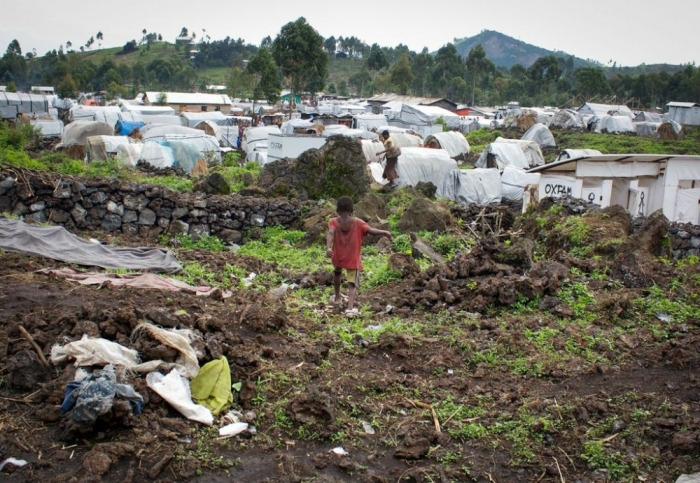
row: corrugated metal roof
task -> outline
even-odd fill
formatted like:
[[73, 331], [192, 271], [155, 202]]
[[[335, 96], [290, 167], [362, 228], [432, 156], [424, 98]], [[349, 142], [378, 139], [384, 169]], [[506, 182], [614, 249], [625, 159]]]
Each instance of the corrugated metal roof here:
[[700, 104], [691, 102], [670, 102], [666, 104], [666, 106], [671, 107], [681, 107], [685, 108], [700, 107]]
[[[192, 93], [169, 92], [165, 92], [168, 104], [182, 104], [205, 105], [231, 105], [231, 101], [228, 95], [224, 94]], [[146, 96], [151, 103], [156, 102], [161, 92], [151, 91], [153, 92], [146, 92]]]
[[553, 171], [575, 171], [577, 161], [602, 162], [648, 162], [652, 163], [666, 161], [672, 159], [695, 160], [700, 161], [700, 156], [694, 155], [680, 155], [668, 154], [664, 155], [658, 154], [612, 154], [608, 155], [586, 156], [558, 161], [533, 168], [527, 171], [530, 173]]
[[369, 102], [400, 102], [406, 104], [415, 105], [424, 104], [431, 104], [440, 100], [444, 98], [417, 97], [394, 94], [380, 94], [372, 97], [367, 100]]

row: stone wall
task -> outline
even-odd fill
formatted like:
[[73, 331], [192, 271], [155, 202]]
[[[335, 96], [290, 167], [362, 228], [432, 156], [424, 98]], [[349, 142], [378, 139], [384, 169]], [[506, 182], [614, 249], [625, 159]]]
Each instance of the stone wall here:
[[669, 234], [670, 246], [674, 258], [682, 258], [691, 255], [700, 256], [700, 226], [688, 223], [684, 224], [672, 223], [669, 228]]
[[240, 243], [250, 228], [280, 225], [288, 228], [299, 218], [304, 202], [282, 198], [272, 199], [234, 195], [226, 196], [217, 196], [200, 193], [179, 193], [164, 187], [138, 184], [111, 179], [78, 179], [53, 177], [47, 173], [35, 174], [26, 171], [18, 172], [8, 170], [0, 172], [0, 212], [10, 212], [30, 220], [63, 225], [70, 230], [100, 230], [150, 238], [163, 234], [188, 234], [195, 237], [205, 234], [216, 236], [227, 242]]

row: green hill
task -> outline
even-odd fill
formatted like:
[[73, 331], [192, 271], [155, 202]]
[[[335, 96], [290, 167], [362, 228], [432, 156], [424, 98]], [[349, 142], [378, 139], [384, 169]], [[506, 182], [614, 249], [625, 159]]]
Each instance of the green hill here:
[[[496, 66], [510, 68], [517, 63], [527, 67], [531, 66], [538, 58], [553, 55], [559, 57], [563, 56], [568, 58], [570, 54], [562, 52], [549, 50], [529, 44], [496, 31], [485, 30], [477, 35], [460, 39], [455, 39], [454, 44], [459, 54], [466, 58], [471, 49], [481, 44], [485, 51], [487, 56]], [[574, 64], [575, 68], [595, 65], [588, 61], [574, 56]]]

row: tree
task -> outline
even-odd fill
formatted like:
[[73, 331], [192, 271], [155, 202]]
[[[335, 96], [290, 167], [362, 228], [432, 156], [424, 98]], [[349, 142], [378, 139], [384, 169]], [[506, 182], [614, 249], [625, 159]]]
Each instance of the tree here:
[[95, 37], [99, 42], [98, 47], [101, 47], [101, 43], [103, 39], [103, 34], [100, 30], [96, 35]]
[[491, 71], [495, 70], [493, 63], [488, 59], [486, 57], [485, 51], [482, 46], [479, 44], [472, 49], [471, 49], [467, 57], [466, 64], [469, 74], [472, 78], [472, 82], [471, 105], [473, 106], [475, 102], [475, 92], [478, 78], [485, 73]]
[[78, 94], [78, 88], [73, 78], [70, 74], [66, 74], [62, 80], [57, 87], [57, 93], [59, 97], [64, 98], [77, 98]]
[[227, 80], [227, 94], [232, 98], [245, 98], [252, 94], [250, 93], [251, 87], [251, 77], [249, 73], [238, 66], [234, 66], [228, 79]]
[[8, 56], [20, 56], [21, 58], [22, 52], [19, 42], [15, 39], [8, 44], [5, 55]]
[[266, 99], [272, 104], [278, 101], [282, 85], [280, 81], [278, 68], [268, 48], [262, 48], [249, 61], [247, 69], [256, 79], [256, 84], [253, 91], [254, 100], [261, 99]]
[[370, 70], [378, 71], [390, 65], [387, 59], [384, 50], [376, 43], [372, 45], [369, 58], [367, 60], [367, 65]]
[[157, 96], [154, 105], [161, 106], [166, 106], [168, 105], [167, 98], [167, 94], [164, 92], [160, 92]]
[[338, 86], [339, 95], [342, 96], [348, 96], [349, 94], [348, 89], [348, 85], [347, 81], [343, 79], [339, 81]]
[[272, 47], [272, 40], [270, 36], [269, 35], [262, 39], [260, 46], [262, 48], [268, 48], [268, 49]]
[[17, 88], [14, 82], [12, 81], [11, 81], [7, 84], [6, 88], [6, 92], [15, 93], [17, 92]]
[[305, 89], [309, 90], [312, 94], [323, 88], [328, 74], [328, 57], [323, 49], [323, 37], [308, 23], [303, 16], [295, 21], [284, 25], [272, 45], [272, 55], [284, 76], [290, 79], [292, 94], [301, 92]]
[[356, 87], [356, 93], [359, 97], [363, 97], [365, 92], [370, 92], [371, 90], [370, 86], [372, 82], [372, 78], [367, 69], [366, 63], [360, 72], [350, 77], [349, 82], [352, 85]]
[[179, 37], [187, 37], [188, 35], [188, 29], [186, 27], [182, 27]]
[[334, 36], [332, 36], [324, 40], [323, 47], [328, 51], [329, 55], [329, 56], [333, 56], [335, 54], [337, 41], [336, 40]]
[[434, 65], [434, 58], [429, 52], [427, 48], [424, 48], [422, 52], [414, 57], [411, 66], [412, 72], [414, 76], [413, 87], [413, 93], [422, 96], [426, 96], [427, 88], [427, 84], [430, 79], [430, 75]]
[[576, 80], [576, 88], [579, 94], [583, 94], [586, 99], [589, 99], [596, 95], [609, 92], [610, 88], [604, 73], [602, 69], [591, 67], [583, 67], [575, 70], [574, 72], [574, 76]]
[[447, 88], [451, 81], [456, 77], [464, 77], [465, 73], [465, 66], [458, 52], [453, 44], [449, 43], [439, 49], [435, 57], [434, 65], [432, 73], [433, 88], [431, 93], [450, 97]]
[[408, 94], [409, 89], [412, 84], [414, 77], [412, 72], [408, 55], [404, 53], [397, 62], [391, 69], [391, 81], [398, 88], [399, 94], [404, 95]]

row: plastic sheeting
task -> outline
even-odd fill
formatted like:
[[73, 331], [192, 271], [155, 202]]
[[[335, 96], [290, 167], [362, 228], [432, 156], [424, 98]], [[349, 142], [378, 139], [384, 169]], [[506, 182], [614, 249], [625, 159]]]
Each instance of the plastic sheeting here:
[[603, 154], [599, 150], [587, 149], [565, 149], [559, 153], [555, 161], [577, 158], [587, 156], [597, 156]]
[[53, 121], [45, 120], [33, 120], [29, 122], [36, 130], [40, 130], [42, 138], [48, 138], [61, 137], [63, 133], [64, 129], [64, 125], [62, 121], [52, 120]]
[[486, 147], [475, 164], [475, 168], [497, 168], [501, 172], [506, 166], [511, 165], [524, 169], [529, 169], [529, 164], [527, 159], [521, 148], [516, 144], [500, 142], [502, 143], [491, 143]]
[[440, 198], [447, 199], [460, 203], [469, 204], [475, 204], [481, 206], [487, 205], [491, 203], [499, 203], [502, 197], [501, 188], [500, 173], [494, 169], [478, 169], [460, 170], [456, 169], [442, 173], [438, 182], [436, 196]]
[[556, 147], [556, 142], [549, 128], [543, 124], [537, 123], [525, 132], [521, 139], [527, 141], [532, 141], [536, 143], [541, 147]]
[[221, 151], [217, 141], [210, 136], [204, 135], [195, 136], [168, 136], [163, 140], [149, 140], [144, 143], [140, 158], [157, 168], [162, 168], [174, 166], [182, 168], [185, 172], [190, 173], [199, 159], [217, 162], [221, 162]]
[[84, 266], [97, 266], [105, 268], [122, 269], [147, 270], [158, 272], [175, 273], [182, 269], [172, 252], [159, 249], [143, 248], [118, 248], [89, 242], [72, 234], [60, 226], [41, 226], [29, 225], [19, 220], [14, 220], [0, 217], [0, 246], [3, 250], [25, 253]]
[[414, 186], [420, 182], [430, 182], [437, 186], [441, 173], [459, 168], [457, 162], [449, 157], [447, 151], [440, 149], [412, 148], [402, 148], [402, 152], [398, 159], [397, 168], [397, 172], [400, 176], [396, 183], [400, 186]]
[[178, 374], [175, 369], [165, 376], [158, 372], [152, 372], [146, 376], [146, 380], [148, 387], [159, 395], [184, 416], [189, 419], [207, 425], [213, 425], [213, 416], [210, 410], [203, 406], [196, 404], [192, 401], [192, 397], [189, 382]]
[[448, 132], [436, 133], [425, 138], [425, 147], [446, 149], [451, 158], [460, 158], [470, 153], [470, 146], [464, 135], [459, 132], [450, 131]]
[[285, 135], [291, 135], [295, 133], [295, 129], [303, 129], [301, 130], [309, 129], [313, 126], [313, 122], [308, 120], [300, 119], [293, 119], [284, 122], [280, 127], [280, 132]]
[[143, 150], [143, 144], [139, 143], [132, 143], [134, 144], [123, 145], [117, 146], [117, 152], [115, 157], [124, 164], [128, 166], [135, 166], [141, 158], [142, 148]]
[[123, 136], [103, 136], [91, 136], [86, 139], [86, 153], [88, 161], [103, 161], [116, 155], [119, 146], [130, 144], [131, 139]]
[[143, 114], [142, 117], [144, 124], [150, 124], [173, 125], [182, 126], [181, 120], [179, 116], [171, 115], [157, 115]]
[[501, 176], [502, 194], [502, 198], [510, 200], [521, 200], [525, 189], [528, 185], [535, 184], [539, 184], [541, 173], [528, 173], [521, 169], [513, 166], [506, 166]]
[[250, 127], [245, 130], [241, 146], [242, 149], [247, 153], [253, 152], [258, 145], [266, 147], [267, 145], [268, 136], [270, 132], [279, 133], [280, 131], [279, 127], [275, 126], [264, 126], [260, 127]]
[[658, 123], [662, 122], [662, 115], [660, 114], [643, 111], [640, 111], [633, 119], [634, 122], [653, 122]]
[[638, 136], [647, 137], [654, 137], [656, 134], [661, 123], [662, 122], [633, 122], [634, 129]]
[[526, 140], [508, 139], [497, 137], [494, 143], [505, 143], [517, 145], [523, 152], [527, 160], [529, 167], [539, 166], [544, 164], [544, 157], [540, 148], [536, 142]]
[[460, 118], [457, 114], [442, 108], [435, 106], [418, 106], [403, 104], [398, 119], [405, 123], [410, 125], [423, 126], [434, 124], [440, 119], [444, 120], [445, 124], [450, 128], [459, 128]]
[[376, 114], [361, 114], [354, 116], [356, 128], [371, 131], [387, 124], [387, 119], [384, 115]]
[[7, 114], [14, 112], [13, 119], [17, 114], [24, 113], [47, 113], [49, 108], [49, 103], [46, 96], [34, 94], [16, 93], [6, 92], [0, 91], [0, 109], [3, 113], [3, 117]]
[[180, 114], [181, 125], [194, 128], [202, 121], [211, 121], [215, 124], [220, 125], [225, 125], [232, 124], [232, 120], [219, 111], [215, 111], [211, 112], [184, 112]]
[[69, 121], [88, 120], [105, 122], [111, 126], [114, 126], [120, 118], [121, 109], [117, 106], [85, 106], [79, 105], [71, 108], [69, 112]]
[[362, 146], [363, 154], [367, 163], [377, 163], [381, 160], [381, 155], [376, 154], [384, 150], [384, 147], [382, 143], [378, 141], [362, 140]]
[[138, 112], [124, 112], [122, 111], [119, 115], [119, 119], [122, 121], [132, 123], [139, 123], [144, 124], [144, 120], [142, 115]]
[[390, 136], [394, 141], [394, 143], [398, 148], [413, 147], [423, 147], [423, 141], [421, 137], [415, 134], [404, 132], [397, 132], [395, 133], [391, 133]]
[[148, 105], [132, 104], [122, 103], [121, 110], [125, 112], [138, 112], [144, 115], [168, 115], [176, 117], [174, 109], [168, 106], [160, 106]]
[[114, 135], [114, 130], [113, 125], [97, 121], [75, 121], [65, 126], [63, 133], [61, 145], [66, 146], [71, 146], [75, 145], [84, 146], [88, 137], [101, 135], [112, 136]]
[[189, 135], [198, 136], [202, 135], [202, 131], [180, 125], [160, 124], [145, 124], [140, 130], [140, 135], [143, 140], [163, 140], [170, 135]]
[[115, 134], [122, 136], [127, 136], [132, 133], [136, 129], [140, 129], [146, 124], [143, 122], [133, 122], [120, 120], [116, 122], [115, 130]]
[[617, 134], [620, 133], [629, 133], [634, 132], [634, 126], [630, 117], [626, 115], [618, 115], [614, 116], [606, 115], [601, 117], [600, 117], [596, 123], [595, 132], [600, 133], [604, 132]]

